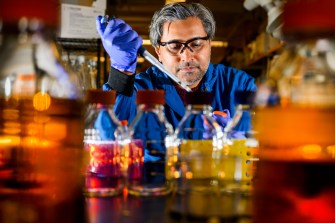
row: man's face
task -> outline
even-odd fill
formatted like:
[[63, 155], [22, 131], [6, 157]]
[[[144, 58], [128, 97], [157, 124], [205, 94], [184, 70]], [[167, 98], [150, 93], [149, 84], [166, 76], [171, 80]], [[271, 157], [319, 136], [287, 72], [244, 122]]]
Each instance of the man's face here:
[[[163, 35], [160, 41], [162, 44], [169, 43], [155, 48], [157, 54], [159, 59], [168, 70], [191, 88], [196, 87], [199, 83], [207, 70], [210, 62], [211, 50], [210, 41], [206, 39], [207, 34], [200, 20], [194, 17], [190, 17], [185, 20], [178, 20], [174, 22], [163, 24]], [[174, 50], [177, 45], [181, 50]], [[188, 43], [186, 47], [185, 44], [180, 44], [177, 42], [184, 43]]]

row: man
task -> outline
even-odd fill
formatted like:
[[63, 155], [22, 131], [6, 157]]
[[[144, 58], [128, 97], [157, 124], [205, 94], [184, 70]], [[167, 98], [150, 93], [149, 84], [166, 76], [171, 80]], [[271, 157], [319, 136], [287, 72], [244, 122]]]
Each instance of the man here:
[[[244, 72], [221, 64], [210, 64], [211, 52], [211, 43], [215, 33], [215, 23], [212, 13], [205, 7], [198, 3], [171, 3], [154, 13], [150, 27], [150, 40], [158, 56], [159, 61], [174, 75], [194, 91], [202, 91], [211, 92], [213, 96], [212, 106], [214, 111], [229, 111], [230, 115], [234, 116], [237, 100], [236, 96], [238, 92], [255, 92], [256, 88], [253, 78]], [[142, 45], [142, 39], [130, 26], [120, 19], [112, 19], [107, 26], [102, 21], [102, 15], [97, 18], [97, 29], [105, 49], [110, 57], [112, 66], [108, 82], [103, 86], [104, 90], [115, 89], [118, 93], [114, 111], [120, 120], [127, 119], [130, 123], [136, 114], [135, 98], [137, 90], [146, 89], [165, 89], [165, 115], [168, 120], [175, 128], [185, 113], [184, 103], [186, 91], [174, 82], [164, 73], [155, 67], [151, 67], [145, 71], [135, 75], [138, 48]], [[246, 130], [248, 126], [248, 120], [239, 123], [238, 130]]]

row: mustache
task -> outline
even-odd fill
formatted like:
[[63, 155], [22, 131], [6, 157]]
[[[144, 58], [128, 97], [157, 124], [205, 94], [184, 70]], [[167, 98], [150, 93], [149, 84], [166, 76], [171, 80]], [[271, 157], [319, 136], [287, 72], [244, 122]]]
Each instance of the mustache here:
[[193, 61], [189, 61], [191, 62], [186, 62], [179, 65], [177, 68], [178, 71], [185, 68], [190, 67], [199, 67], [199, 64]]

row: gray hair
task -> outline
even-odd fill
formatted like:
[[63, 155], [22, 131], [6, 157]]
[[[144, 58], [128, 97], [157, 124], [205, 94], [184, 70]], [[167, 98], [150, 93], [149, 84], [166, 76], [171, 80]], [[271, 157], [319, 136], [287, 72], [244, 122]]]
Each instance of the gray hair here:
[[207, 34], [210, 40], [214, 39], [215, 31], [215, 21], [212, 12], [206, 7], [199, 3], [172, 3], [166, 5], [162, 8], [154, 13], [149, 29], [149, 34], [151, 43], [155, 48], [158, 44], [163, 34], [163, 25], [167, 22], [171, 22], [179, 20], [184, 20], [190, 17], [195, 17], [200, 19]]

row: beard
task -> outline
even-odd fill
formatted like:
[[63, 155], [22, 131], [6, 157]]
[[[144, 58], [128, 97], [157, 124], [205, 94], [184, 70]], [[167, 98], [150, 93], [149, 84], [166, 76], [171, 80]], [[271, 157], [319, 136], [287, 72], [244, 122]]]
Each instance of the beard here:
[[[202, 70], [199, 64], [195, 62], [191, 61], [192, 62], [188, 62], [180, 64], [176, 69], [176, 76], [185, 84], [189, 86], [190, 85], [192, 85], [198, 82], [202, 79], [206, 72], [207, 71]], [[189, 69], [187, 68], [192, 69], [189, 71], [183, 69]]]

